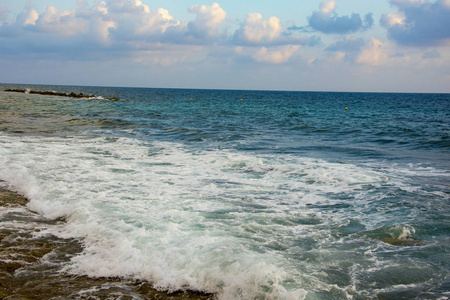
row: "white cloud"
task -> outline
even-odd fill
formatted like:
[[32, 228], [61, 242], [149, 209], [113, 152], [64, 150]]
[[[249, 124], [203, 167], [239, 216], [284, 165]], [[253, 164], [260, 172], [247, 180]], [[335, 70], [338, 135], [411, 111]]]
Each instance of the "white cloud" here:
[[238, 30], [235, 31], [233, 38], [233, 42], [238, 45], [253, 46], [278, 46], [301, 45], [316, 45], [318, 38], [314, 37], [309, 38], [294, 34], [289, 30], [286, 32], [280, 19], [274, 16], [265, 19], [260, 13], [251, 13], [246, 16], [245, 21]]
[[225, 20], [226, 16], [226, 12], [222, 9], [218, 3], [214, 3], [210, 6], [204, 5], [196, 5], [192, 6], [189, 10], [190, 13], [196, 14], [196, 17], [194, 21], [188, 23], [189, 33], [190, 34], [196, 37], [205, 37], [209, 38], [217, 35], [217, 29], [220, 24]]
[[166, 32], [169, 27], [176, 26], [180, 25], [181, 23], [174, 20], [174, 19], [169, 13], [166, 9], [160, 8], [159, 9], [150, 11], [146, 11], [142, 18], [142, 26], [137, 28], [137, 32], [142, 35], [163, 33]]
[[334, 11], [336, 7], [336, 1], [334, 0], [330, 0], [332, 1], [325, 1], [320, 4], [320, 12], [323, 14], [328, 14]]
[[101, 44], [108, 45], [111, 43], [110, 36], [110, 30], [112, 29], [116, 29], [117, 27], [116, 23], [112, 21], [105, 21], [99, 18], [97, 19], [93, 19], [90, 24], [90, 30], [92, 39], [97, 42], [100, 42]]
[[150, 8], [139, 0], [109, 0], [107, 3], [110, 12], [125, 14], [123, 13], [132, 14], [141, 14], [150, 13]]
[[104, 15], [107, 15], [108, 13], [108, 7], [106, 2], [96, 2], [94, 6], [93, 10], [98, 12]]
[[22, 25], [25, 26], [30, 25], [34, 26], [39, 17], [39, 15], [35, 10], [29, 9], [31, 10], [24, 11], [23, 13], [19, 14], [17, 18], [17, 22]]
[[272, 41], [280, 36], [283, 29], [281, 22], [277, 17], [271, 17], [265, 21], [261, 14], [257, 13], [252, 13], [247, 15], [245, 24], [243, 28], [243, 36], [247, 42], [252, 43], [260, 43], [263, 41]]
[[171, 16], [167, 10], [162, 8], [151, 10], [148, 6], [137, 0], [133, 1], [117, 0], [112, 0], [107, 8], [108, 13], [102, 16], [102, 20], [108, 20], [115, 23], [115, 28], [117, 29], [111, 31], [116, 40], [137, 41], [142, 41], [139, 39], [160, 40], [163, 34], [171, 28], [176, 28], [182, 31], [186, 31], [186, 23], [183, 21], [177, 21]]
[[82, 19], [77, 17], [75, 10], [59, 12], [57, 8], [52, 6], [48, 6], [43, 14], [39, 15], [34, 24], [38, 30], [42, 32], [55, 34], [69, 36], [88, 32], [88, 20]]
[[396, 25], [404, 25], [406, 17], [405, 16], [403, 13], [390, 13], [388, 14], [382, 15], [381, 19], [380, 20], [380, 24], [381, 24], [386, 27], [392, 27]]

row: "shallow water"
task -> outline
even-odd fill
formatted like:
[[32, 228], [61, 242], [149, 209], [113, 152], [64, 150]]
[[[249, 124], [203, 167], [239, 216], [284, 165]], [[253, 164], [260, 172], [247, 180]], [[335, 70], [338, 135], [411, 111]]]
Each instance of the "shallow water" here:
[[73, 92], [120, 98], [125, 101], [113, 102], [97, 99], [73, 99], [1, 92], [0, 97], [0, 179], [30, 200], [26, 207], [43, 217], [59, 221], [46, 227], [45, 232], [60, 239], [78, 241], [82, 249], [56, 264], [68, 276], [89, 276], [93, 278], [119, 278], [149, 283], [155, 288], [166, 291], [191, 290], [213, 294], [220, 299], [432, 299], [448, 297], [449, 195], [449, 113], [450, 95], [266, 92], [66, 87], [30, 87], [35, 89]]

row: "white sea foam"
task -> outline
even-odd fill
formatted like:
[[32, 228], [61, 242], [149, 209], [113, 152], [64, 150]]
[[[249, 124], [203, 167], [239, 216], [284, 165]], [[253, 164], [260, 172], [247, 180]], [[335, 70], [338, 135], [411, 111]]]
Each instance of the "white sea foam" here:
[[[319, 246], [334, 242], [333, 230], [343, 230], [351, 225], [348, 221], [350, 217], [357, 218], [359, 210], [367, 209], [367, 201], [379, 199], [380, 195], [371, 195], [371, 188], [391, 184], [385, 173], [350, 164], [338, 164], [316, 159], [292, 156], [257, 156], [231, 151], [202, 151], [189, 149], [179, 144], [162, 142], [146, 143], [134, 139], [27, 137], [0, 136], [0, 179], [7, 181], [30, 200], [28, 208], [50, 218], [64, 217], [67, 221], [66, 226], [54, 228], [61, 237], [80, 237], [84, 239], [85, 250], [75, 258], [65, 271], [93, 276], [120, 276], [148, 280], [157, 288], [166, 290], [191, 289], [217, 293], [220, 299], [302, 299], [312, 287], [323, 286], [325, 290], [332, 288], [316, 278], [308, 259], [314, 262], [319, 254], [323, 265], [337, 257], [351, 257], [352, 253], [331, 251]], [[329, 215], [322, 214], [321, 208], [340, 204], [341, 193], [352, 199], [348, 211], [339, 210]], [[284, 254], [296, 251], [306, 259], [294, 262]], [[358, 221], [357, 226], [370, 226], [372, 216]], [[302, 247], [319, 247], [305, 254]], [[313, 240], [311, 246], [304, 245], [309, 239]], [[317, 228], [318, 224], [328, 225]]]

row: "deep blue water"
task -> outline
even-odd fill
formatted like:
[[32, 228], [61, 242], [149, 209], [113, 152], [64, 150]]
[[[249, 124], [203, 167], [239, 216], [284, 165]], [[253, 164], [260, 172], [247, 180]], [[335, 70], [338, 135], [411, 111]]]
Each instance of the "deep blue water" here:
[[290, 152], [297, 153], [313, 152], [318, 154], [325, 151], [327, 156], [337, 151], [340, 155], [366, 159], [367, 154], [372, 153], [375, 158], [393, 159], [392, 154], [398, 159], [412, 156], [421, 159], [431, 156], [432, 160], [443, 158], [443, 163], [448, 162], [450, 95], [444, 94], [344, 93], [253, 91], [123, 88], [69, 87], [54, 86], [50, 87], [30, 86], [37, 90], [70, 91], [121, 98], [129, 101], [94, 104], [91, 101], [64, 108], [78, 117], [101, 121], [101, 128], [132, 129], [134, 135], [139, 134], [142, 139], [157, 135], [160, 139], [181, 141], [185, 143], [199, 143], [199, 147], [225, 147], [245, 150]]
[[132, 277], [152, 281], [158, 288], [170, 290], [186, 288], [215, 293], [222, 299], [374, 299], [425, 299], [448, 298], [450, 289], [448, 252], [450, 227], [450, 94], [331, 93], [313, 92], [245, 91], [45, 86], [2, 86], [89, 94], [123, 99], [117, 102], [100, 99], [79, 99], [2, 92], [0, 96], [0, 177], [31, 199], [29, 208], [51, 218], [64, 217], [69, 220], [63, 234], [86, 239], [86, 251], [66, 267], [69, 272], [94, 276], [115, 276]]

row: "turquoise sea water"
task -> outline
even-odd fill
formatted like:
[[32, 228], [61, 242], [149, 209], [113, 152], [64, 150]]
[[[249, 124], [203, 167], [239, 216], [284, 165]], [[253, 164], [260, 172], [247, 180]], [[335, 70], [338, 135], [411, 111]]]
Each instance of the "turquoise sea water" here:
[[[109, 276], [147, 280], [159, 289], [171, 291], [187, 289], [214, 293], [218, 299], [447, 299], [450, 295], [449, 267], [450, 225], [450, 94], [403, 94], [235, 91], [4, 85], [0, 89], [0, 178], [31, 200], [27, 208], [49, 218], [65, 218], [66, 224], [45, 230], [62, 237], [75, 237], [83, 240], [84, 251], [64, 267], [65, 272], [94, 276]], [[2, 92], [5, 88], [26, 88], [43, 91], [71, 92], [98, 95], [94, 100]], [[122, 101], [108, 101], [101, 97], [119, 97]]]

